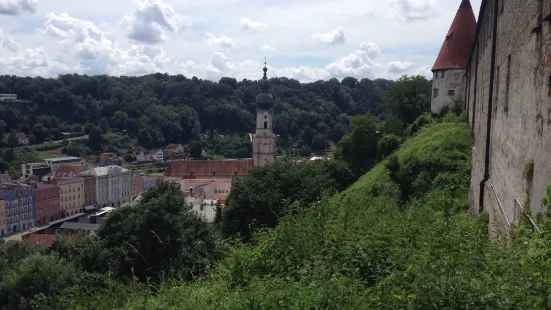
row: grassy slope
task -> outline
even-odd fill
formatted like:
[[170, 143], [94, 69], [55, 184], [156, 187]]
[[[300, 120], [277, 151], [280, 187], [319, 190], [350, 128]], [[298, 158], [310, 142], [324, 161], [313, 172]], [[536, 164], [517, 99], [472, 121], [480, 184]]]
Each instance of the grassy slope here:
[[498, 295], [487, 285], [483, 270], [489, 266], [474, 263], [492, 255], [494, 247], [488, 243], [478, 221], [457, 208], [466, 206], [470, 164], [470, 134], [466, 125], [445, 123], [430, 126], [408, 141], [395, 154], [403, 162], [416, 158], [431, 160], [439, 159], [451, 165], [450, 172], [445, 169], [426, 182], [432, 184], [427, 192], [416, 196], [406, 204], [399, 204], [399, 186], [392, 182], [384, 165], [386, 161], [381, 162], [349, 188], [341, 193], [317, 204], [300, 215], [285, 218], [277, 228], [259, 234], [257, 245], [234, 248], [229, 256], [213, 269], [208, 280], [191, 284], [168, 282], [157, 296], [137, 296], [125, 307], [156, 309], [313, 309], [355, 309], [454, 308], [479, 307], [486, 296]]

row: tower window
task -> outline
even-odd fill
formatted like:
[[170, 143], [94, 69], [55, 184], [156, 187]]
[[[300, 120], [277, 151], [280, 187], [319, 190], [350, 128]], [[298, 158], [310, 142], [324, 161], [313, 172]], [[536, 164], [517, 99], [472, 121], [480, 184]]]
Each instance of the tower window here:
[[264, 125], [264, 129], [267, 129], [268, 124], [265, 120]]
[[264, 116], [264, 119], [267, 119], [267, 116]]
[[454, 96], [455, 95], [455, 91], [453, 90], [448, 90], [448, 96]]
[[433, 92], [433, 96], [434, 98], [438, 97], [438, 90], [436, 87]]
[[445, 73], [444, 69], [441, 73], [441, 77], [444, 78], [445, 77]]

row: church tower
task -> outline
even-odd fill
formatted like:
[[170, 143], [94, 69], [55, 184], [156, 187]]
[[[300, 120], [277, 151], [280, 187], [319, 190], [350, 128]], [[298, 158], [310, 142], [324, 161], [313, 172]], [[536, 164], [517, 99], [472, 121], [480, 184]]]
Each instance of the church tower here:
[[432, 69], [433, 75], [432, 87], [431, 112], [437, 114], [446, 106], [451, 108], [455, 102], [465, 102], [466, 80], [467, 82], [466, 72], [472, 47], [474, 42], [476, 29], [476, 20], [469, 0], [462, 0], [458, 10], [450, 28], [446, 36], [438, 56]]
[[257, 95], [256, 100], [257, 113], [256, 114], [256, 131], [252, 138], [253, 162], [255, 166], [261, 166], [265, 164], [274, 162], [276, 157], [276, 137], [273, 131], [273, 119], [274, 115], [273, 108], [273, 98], [269, 91], [270, 84], [267, 78], [267, 72], [266, 61], [263, 69], [264, 73], [263, 77], [260, 82], [261, 92]]

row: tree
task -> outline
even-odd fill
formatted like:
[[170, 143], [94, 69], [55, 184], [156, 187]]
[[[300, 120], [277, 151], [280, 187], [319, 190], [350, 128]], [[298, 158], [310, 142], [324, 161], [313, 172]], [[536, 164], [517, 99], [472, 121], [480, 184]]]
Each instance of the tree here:
[[95, 126], [94, 126], [90, 132], [88, 139], [88, 145], [89, 145], [91, 149], [98, 151], [102, 149], [103, 140], [102, 131], [99, 127]]
[[401, 142], [400, 138], [397, 136], [393, 134], [389, 134], [385, 135], [379, 140], [378, 145], [378, 155], [381, 159], [386, 157], [388, 156], [396, 150], [397, 150]]
[[201, 158], [202, 149], [202, 145], [200, 141], [192, 141], [189, 146], [190, 157], [194, 159], [198, 159]]
[[32, 132], [35, 137], [36, 142], [39, 143], [43, 143], [46, 138], [47, 136], [48, 138], [48, 131], [44, 125], [40, 123], [38, 123], [33, 127]]
[[128, 117], [127, 113], [123, 111], [118, 111], [117, 110], [111, 119], [111, 122], [113, 126], [119, 129], [123, 129], [123, 126]]
[[84, 130], [83, 130], [85, 134], [90, 134], [91, 130], [95, 127], [92, 123], [86, 123], [84, 127]]
[[331, 163], [320, 160], [305, 164], [298, 164], [291, 162], [279, 162], [251, 169], [246, 179], [236, 179], [234, 183], [223, 213], [223, 220], [222, 231], [227, 236], [239, 236], [244, 240], [249, 240], [253, 232], [262, 227], [275, 227], [280, 217], [284, 215], [286, 209], [292, 207], [305, 207], [312, 203], [321, 199], [325, 195], [344, 188], [353, 181], [352, 173], [346, 164], [337, 160]]
[[378, 139], [379, 121], [377, 117], [370, 114], [354, 116], [351, 120], [350, 129], [350, 133], [342, 138], [337, 145], [336, 157], [345, 161], [354, 169], [364, 173], [374, 162], [377, 156], [377, 147]]
[[199, 276], [204, 272], [208, 264], [218, 257], [215, 239], [207, 224], [196, 215], [186, 203], [178, 184], [167, 182], [159, 182], [142, 195], [142, 199], [135, 208], [122, 208], [117, 210], [108, 218], [103, 227], [99, 232], [99, 237], [105, 248], [111, 251], [111, 263], [119, 276], [136, 277], [141, 280], [162, 278], [171, 269], [180, 271], [186, 279], [191, 279], [193, 275]]
[[104, 134], [108, 133], [109, 131], [109, 124], [106, 118], [101, 118], [100, 121], [99, 126]]
[[148, 129], [146, 128], [141, 128], [138, 134], [138, 141], [139, 145], [147, 149], [152, 149], [153, 147], [153, 140], [151, 135]]
[[16, 133], [16, 131], [12, 129], [8, 135], [7, 140], [7, 145], [12, 148], [16, 147], [19, 143]]
[[71, 129], [72, 132], [82, 132], [82, 126], [78, 124], [76, 124], [72, 126]]
[[430, 111], [430, 102], [431, 90], [429, 82], [423, 76], [412, 76], [408, 77], [407, 75], [400, 78], [388, 87], [383, 94], [383, 100], [387, 108], [387, 114], [393, 114], [397, 119], [406, 124], [411, 124], [419, 115]]

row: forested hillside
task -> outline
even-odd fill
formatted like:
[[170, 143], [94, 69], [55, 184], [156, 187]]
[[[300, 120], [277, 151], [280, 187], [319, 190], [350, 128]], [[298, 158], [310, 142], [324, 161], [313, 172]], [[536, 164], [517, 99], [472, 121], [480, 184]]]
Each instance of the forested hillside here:
[[[248, 154], [246, 133], [254, 131], [255, 98], [259, 91], [258, 82], [249, 80], [237, 81], [233, 78], [222, 78], [219, 82], [158, 73], [139, 77], [115, 77], [107, 76], [63, 75], [55, 78], [0, 76], [0, 93], [15, 93], [21, 101], [0, 104], [0, 133], [7, 133], [11, 130], [21, 131], [31, 135], [31, 142], [40, 143], [45, 140], [59, 138], [60, 132], [83, 131], [89, 133], [97, 126], [105, 136], [112, 129], [125, 131], [129, 138], [135, 139], [145, 147], [162, 147], [169, 143], [186, 143], [200, 139], [201, 133], [219, 133], [238, 138], [218, 142], [217, 150], [212, 146], [212, 151], [229, 156]], [[423, 111], [427, 110], [430, 98], [430, 85], [423, 77], [410, 77], [397, 81], [345, 78], [340, 82], [336, 79], [311, 83], [301, 83], [296, 80], [285, 78], [271, 78], [271, 91], [275, 98], [275, 132], [281, 136], [278, 140], [278, 151], [286, 150], [295, 143], [303, 147], [304, 153], [325, 151], [329, 141], [337, 141], [347, 133], [350, 116], [368, 113], [378, 115], [382, 119], [391, 114], [398, 118], [407, 114], [406, 124], [412, 122], [420, 113], [385, 109], [383, 100], [389, 96], [387, 107], [396, 101], [396, 94], [388, 94], [389, 85], [398, 84], [395, 90], [401, 91], [399, 85], [404, 84], [422, 100], [410, 103]], [[101, 149], [98, 142], [91, 149]]]

